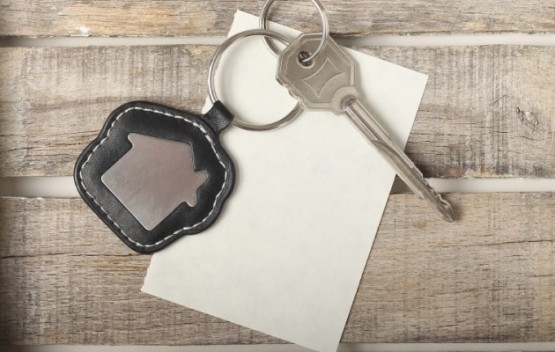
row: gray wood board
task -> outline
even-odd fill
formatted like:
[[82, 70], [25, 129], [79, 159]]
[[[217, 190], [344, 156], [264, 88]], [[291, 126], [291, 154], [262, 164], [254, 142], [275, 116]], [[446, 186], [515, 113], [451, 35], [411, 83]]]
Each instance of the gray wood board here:
[[[555, 194], [479, 194], [449, 195], [448, 199], [454, 204], [460, 220], [448, 225], [413, 195], [391, 195], [342, 340], [348, 343], [417, 342], [522, 342], [555, 341], [555, 335]], [[150, 257], [134, 254], [111, 233], [79, 199], [40, 199], [0, 198], [0, 344], [95, 344], [134, 345], [250, 344], [281, 343], [277, 339], [144, 294], [140, 290]]]
[[[428, 74], [429, 81], [406, 151], [427, 177], [554, 177], [555, 170], [555, 71], [555, 47], [503, 46], [446, 48], [366, 48], [362, 50], [373, 55]], [[0, 176], [71, 176], [75, 160], [80, 152], [98, 133], [109, 113], [122, 103], [133, 100], [148, 100], [194, 112], [200, 111], [207, 93], [206, 83], [208, 63], [215, 47], [187, 45], [183, 46], [57, 48], [0, 48], [0, 147]]]
[[[47, 2], [36, 0], [0, 0], [0, 36], [192, 36], [225, 35], [230, 27], [235, 11], [239, 9], [255, 14], [260, 12], [263, 1], [209, 1], [205, 0], [173, 1], [120, 0], [116, 1], [91, 0], [87, 1], [53, 0]], [[382, 34], [457, 33], [521, 32], [527, 33], [555, 32], [555, 7], [551, 0], [520, 1], [510, 0], [483, 1], [479, 0], [451, 1], [430, 1], [426, 0], [400, 1], [366, 0], [342, 1], [322, 0], [330, 19], [332, 32], [342, 35], [359, 36]], [[319, 30], [320, 19], [311, 3], [305, 0], [275, 2], [272, 18], [281, 23], [303, 30]]]

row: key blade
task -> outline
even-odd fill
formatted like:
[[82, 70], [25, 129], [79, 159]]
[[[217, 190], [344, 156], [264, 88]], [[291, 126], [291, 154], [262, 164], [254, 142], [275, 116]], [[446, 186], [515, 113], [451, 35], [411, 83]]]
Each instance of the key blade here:
[[302, 63], [300, 57], [302, 53], [312, 53], [319, 45], [321, 38], [321, 34], [315, 34], [302, 34], [288, 46], [284, 50], [280, 55], [278, 68], [277, 79], [282, 85], [289, 89], [290, 94], [302, 103], [306, 109], [331, 110], [338, 114], [342, 114], [341, 108], [343, 98], [347, 96], [357, 96], [355, 86], [355, 63], [339, 46], [331, 37], [319, 54], [309, 63]]

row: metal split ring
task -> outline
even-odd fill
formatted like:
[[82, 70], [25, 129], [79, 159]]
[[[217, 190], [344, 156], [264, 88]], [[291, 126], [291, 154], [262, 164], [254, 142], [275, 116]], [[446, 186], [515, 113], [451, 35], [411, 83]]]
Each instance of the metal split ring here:
[[[301, 62], [306, 63], [310, 62], [317, 57], [320, 52], [324, 47], [328, 40], [330, 35], [329, 30], [329, 23], [327, 15], [325, 10], [323, 6], [319, 0], [310, 0], [316, 7], [321, 18], [322, 24], [322, 38], [319, 45], [315, 51], [308, 56], [302, 59]], [[275, 0], [267, 0], [262, 9], [260, 16], [259, 25], [261, 29], [266, 30], [267, 28], [267, 18], [270, 8], [274, 1]], [[276, 47], [274, 43], [268, 37], [264, 37], [264, 41], [267, 47], [277, 56], [279, 56], [279, 51]]]
[[[208, 71], [208, 90], [210, 101], [214, 103], [219, 100], [215, 88], [215, 72], [217, 69], [221, 58], [226, 49], [230, 47], [235, 42], [241, 39], [253, 36], [262, 36], [267, 39], [270, 38], [278, 41], [286, 45], [289, 45], [289, 40], [284, 36], [278, 33], [272, 31], [259, 29], [254, 29], [241, 32], [229, 38], [217, 49], [212, 58]], [[243, 129], [254, 131], [266, 131], [281, 127], [295, 119], [303, 111], [302, 104], [298, 103], [286, 116], [275, 122], [267, 124], [259, 125], [250, 123], [235, 117], [232, 122], [234, 125]]]

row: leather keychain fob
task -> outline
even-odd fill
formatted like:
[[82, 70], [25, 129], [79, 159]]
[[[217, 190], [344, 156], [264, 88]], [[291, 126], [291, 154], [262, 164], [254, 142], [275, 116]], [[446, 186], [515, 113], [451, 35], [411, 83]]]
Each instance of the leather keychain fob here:
[[182, 236], [201, 232], [212, 224], [221, 212], [223, 204], [232, 190], [235, 179], [235, 168], [219, 139], [220, 132], [231, 124], [243, 129], [253, 131], [268, 131], [285, 125], [294, 120], [303, 110], [300, 104], [282, 118], [272, 123], [257, 125], [235, 118], [217, 97], [214, 83], [216, 70], [223, 52], [236, 40], [256, 35], [260, 35], [288, 44], [287, 38], [278, 33], [262, 30], [248, 30], [230, 37], [216, 51], [209, 66], [208, 93], [213, 106], [208, 113], [198, 116], [156, 104], [144, 102], [131, 102], [116, 109], [109, 117], [99, 135], [82, 153], [75, 166], [74, 177], [79, 193], [88, 205], [113, 232], [132, 249], [141, 253], [151, 253], [163, 248]]
[[216, 101], [209, 112], [200, 117], [156, 104], [144, 102], [130, 102], [116, 109], [109, 117], [99, 135], [83, 152], [76, 163], [74, 177], [79, 193], [88, 205], [117, 236], [132, 249], [141, 253], [151, 253], [163, 248], [182, 236], [198, 233], [210, 226], [217, 218], [226, 199], [232, 190], [235, 178], [235, 167], [219, 140], [219, 133], [230, 124], [234, 118], [221, 102]]

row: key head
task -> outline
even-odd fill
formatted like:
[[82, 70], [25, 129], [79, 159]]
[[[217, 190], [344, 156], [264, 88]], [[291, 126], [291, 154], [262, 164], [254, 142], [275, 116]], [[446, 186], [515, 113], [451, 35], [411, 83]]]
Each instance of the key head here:
[[342, 113], [344, 100], [358, 97], [355, 87], [355, 63], [331, 37], [319, 54], [309, 63], [302, 63], [302, 53], [313, 53], [317, 48], [321, 39], [321, 33], [301, 35], [282, 51], [279, 60], [277, 79], [282, 85], [289, 89], [291, 95], [297, 99], [308, 109], [320, 109], [331, 110], [338, 114]]

